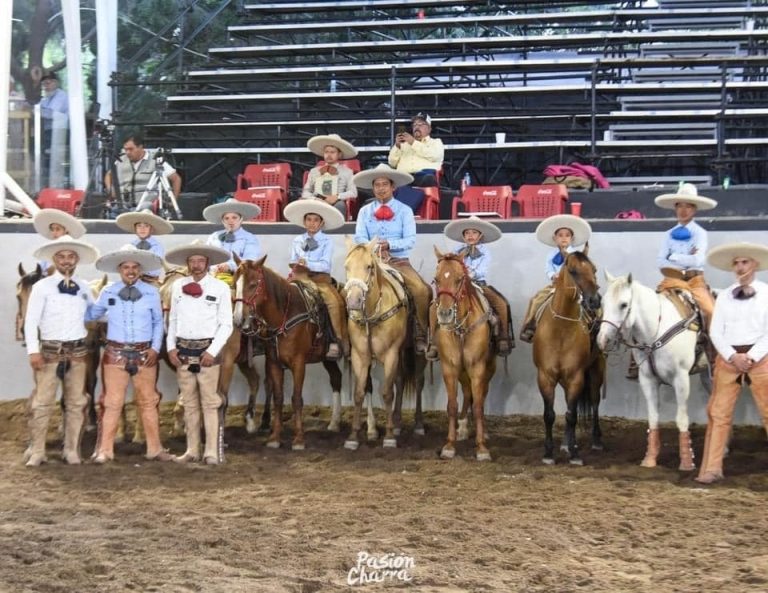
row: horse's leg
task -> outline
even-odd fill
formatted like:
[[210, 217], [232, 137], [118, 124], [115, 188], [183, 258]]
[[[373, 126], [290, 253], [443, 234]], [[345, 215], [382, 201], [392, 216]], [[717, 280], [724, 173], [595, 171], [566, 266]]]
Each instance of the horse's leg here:
[[415, 361], [416, 367], [416, 377], [415, 382], [416, 396], [414, 424], [414, 434], [419, 435], [425, 435], [425, 431], [423, 415], [422, 400], [422, 394], [425, 382], [426, 357], [418, 356]]
[[602, 439], [602, 432], [599, 423], [599, 407], [601, 399], [601, 393], [605, 380], [606, 361], [604, 356], [598, 353], [593, 363], [588, 372], [587, 380], [588, 380], [589, 395], [592, 408], [592, 422], [591, 449], [595, 451], [600, 451], [604, 450], [604, 445]]
[[172, 436], [180, 436], [185, 434], [184, 413], [184, 409], [180, 394], [179, 392], [172, 412], [173, 421]]
[[399, 362], [393, 387], [395, 396], [394, 401], [394, 406], [393, 417], [394, 427], [393, 432], [396, 437], [401, 435], [402, 413], [402, 407], [404, 392], [404, 382], [402, 378], [405, 371], [402, 367], [402, 357], [398, 357], [401, 359]]
[[545, 450], [543, 459], [543, 463], [550, 465], [555, 463], [553, 452], [553, 425], [555, 420], [554, 401], [555, 390], [556, 384], [541, 370], [539, 370], [537, 379], [539, 390], [542, 396], [544, 404], [544, 412], [543, 417], [545, 425]]
[[583, 461], [580, 457], [576, 437], [576, 430], [578, 415], [578, 400], [584, 388], [584, 375], [583, 371], [579, 371], [565, 384], [566, 404], [567, 404], [565, 432], [569, 456], [569, 462], [573, 465], [583, 465]]
[[266, 442], [266, 446], [270, 448], [279, 448], [282, 429], [283, 393], [284, 370], [279, 360], [273, 360], [271, 355], [267, 355], [267, 371], [273, 395], [273, 409], [271, 433]]
[[687, 405], [690, 389], [690, 377], [687, 370], [682, 369], [676, 376], [673, 382], [677, 406], [676, 422], [679, 433], [679, 455], [680, 459], [679, 470], [684, 471], [692, 471], [696, 469], [689, 430], [689, 418], [687, 409]]
[[332, 393], [332, 408], [331, 421], [328, 426], [328, 430], [334, 432], [339, 432], [341, 420], [341, 399], [342, 373], [336, 361], [323, 360], [323, 365], [329, 376]]
[[384, 402], [386, 417], [386, 426], [383, 444], [384, 448], [397, 448], [397, 441], [394, 432], [394, 400], [394, 383], [398, 368], [399, 348], [391, 348], [382, 356], [382, 360], [384, 371], [384, 378], [382, 382], [382, 398]]
[[659, 428], [658, 427], [659, 416], [658, 409], [658, 394], [659, 384], [656, 378], [647, 375], [645, 369], [649, 365], [645, 365], [640, 368], [639, 379], [641, 390], [646, 400], [648, 415], [648, 426], [647, 447], [645, 455], [640, 465], [644, 467], [656, 467], [661, 444]]
[[476, 442], [476, 459], [479, 461], [491, 461], [491, 456], [487, 446], [487, 440], [485, 432], [484, 413], [484, 402], [487, 394], [488, 386], [485, 369], [475, 368], [469, 373], [471, 380], [473, 405], [473, 413], [475, 420], [476, 434], [475, 438]]
[[305, 444], [303, 422], [303, 395], [302, 393], [306, 369], [306, 363], [304, 358], [295, 355], [292, 364], [293, 387], [292, 398], [293, 419], [294, 427], [294, 435], [292, 443], [292, 450], [305, 450]]
[[462, 373], [460, 380], [461, 380], [462, 390], [462, 408], [458, 420], [457, 441], [463, 441], [469, 439], [468, 417], [469, 411], [471, 408], [473, 400], [471, 386], [466, 373]]
[[377, 441], [379, 437], [378, 430], [376, 426], [376, 421], [373, 400], [373, 388], [370, 368], [368, 372], [368, 377], [365, 384], [365, 397], [367, 401], [367, 441]]
[[[458, 374], [457, 369], [445, 361], [442, 365], [443, 378], [446, 387], [447, 399], [448, 433], [447, 440], [440, 453], [441, 458], [446, 459], [453, 459], [455, 456], [455, 445], [457, 438], [457, 432], [456, 428], [458, 409]], [[465, 408], [467, 398], [465, 390], [464, 394]]]
[[[249, 393], [248, 402], [245, 414], [246, 431], [251, 434], [255, 433], [258, 430], [268, 430], [269, 426], [269, 417], [262, 416], [261, 426], [257, 428], [255, 421], [255, 408], [259, 389], [260, 377], [256, 368], [247, 361], [242, 362], [238, 362], [237, 366], [243, 376], [245, 377], [248, 384]], [[268, 406], [269, 399], [266, 399], [265, 410]]]
[[369, 375], [371, 363], [371, 359], [366, 350], [366, 355], [361, 354], [358, 349], [353, 347], [351, 355], [352, 367], [354, 370], [355, 379], [354, 400], [354, 408], [351, 432], [344, 444], [345, 449], [356, 450], [359, 446], [359, 433], [361, 426], [362, 407], [365, 396], [366, 383], [369, 379]]

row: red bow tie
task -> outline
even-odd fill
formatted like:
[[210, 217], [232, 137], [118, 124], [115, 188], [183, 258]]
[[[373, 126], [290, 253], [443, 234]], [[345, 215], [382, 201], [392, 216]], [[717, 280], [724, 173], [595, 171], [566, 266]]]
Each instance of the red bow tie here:
[[336, 167], [331, 165], [325, 165], [319, 169], [319, 171], [321, 175], [327, 173], [331, 175], [337, 175], [338, 171]]
[[379, 207], [374, 213], [374, 217], [378, 220], [392, 220], [396, 214], [394, 212], [388, 205], [384, 204]]
[[203, 290], [200, 284], [196, 282], [192, 282], [187, 284], [182, 287], [182, 292], [197, 299], [199, 297], [203, 294]]

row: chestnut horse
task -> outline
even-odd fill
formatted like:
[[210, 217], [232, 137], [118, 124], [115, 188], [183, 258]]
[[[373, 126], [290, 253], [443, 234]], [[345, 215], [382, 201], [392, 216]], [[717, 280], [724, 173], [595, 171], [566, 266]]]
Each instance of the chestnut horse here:
[[[435, 276], [436, 299], [434, 303], [438, 325], [433, 339], [437, 347], [448, 398], [448, 438], [440, 453], [442, 458], [451, 460], [455, 455], [455, 441], [466, 437], [467, 409], [472, 406], [476, 432], [476, 457], [480, 462], [492, 459], [486, 444], [484, 413], [484, 404], [490, 381], [496, 369], [496, 358], [491, 344], [492, 334], [489, 311], [485, 311], [465, 265], [463, 255], [448, 253], [444, 254], [435, 248], [438, 263]], [[464, 427], [457, 437], [458, 382], [461, 383], [464, 399], [459, 423]]]
[[588, 244], [582, 252], [572, 252], [567, 256], [555, 282], [554, 294], [545, 306], [534, 335], [533, 358], [538, 371], [537, 381], [544, 403], [544, 420], [546, 430], [544, 464], [554, 464], [552, 427], [555, 419], [554, 403], [555, 390], [558, 383], [564, 389], [567, 407], [565, 434], [563, 448], [568, 450], [570, 464], [582, 465], [576, 442], [577, 407], [586, 415], [592, 415], [592, 449], [602, 449], [598, 412], [600, 393], [605, 374], [605, 357], [593, 341], [591, 316], [601, 307], [595, 267], [588, 257]]
[[[358, 437], [361, 426], [362, 407], [364, 402], [372, 363], [375, 359], [383, 364], [383, 378], [380, 388], [387, 416], [383, 447], [397, 447], [397, 441], [403, 396], [416, 392], [415, 434], [424, 434], [421, 404], [421, 393], [426, 362], [423, 355], [416, 356], [409, 335], [408, 327], [409, 317], [408, 299], [403, 288], [397, 289], [394, 283], [398, 282], [383, 267], [375, 251], [377, 243], [376, 238], [367, 244], [352, 245], [348, 240], [348, 253], [345, 263], [347, 281], [344, 289], [349, 317], [349, 331], [351, 346], [351, 360], [355, 378], [354, 399], [355, 407], [351, 432], [344, 445], [346, 449], [355, 450], [359, 447]], [[368, 439], [377, 433], [372, 425], [373, 415], [369, 413]], [[394, 386], [397, 381], [398, 387], [397, 397], [395, 402]]]
[[303, 391], [306, 364], [321, 362], [328, 373], [335, 400], [340, 401], [342, 375], [337, 363], [325, 359], [327, 339], [318, 339], [318, 321], [314, 313], [310, 311], [297, 283], [288, 281], [264, 265], [267, 255], [256, 261], [245, 260], [240, 263], [235, 275], [237, 294], [235, 309], [235, 324], [264, 342], [266, 359], [267, 380], [273, 395], [274, 410], [271, 433], [266, 443], [269, 448], [279, 448], [282, 429], [282, 420], [284, 369], [289, 368], [293, 377], [292, 407], [294, 428], [292, 450], [304, 450], [305, 440], [302, 414], [303, 406]]

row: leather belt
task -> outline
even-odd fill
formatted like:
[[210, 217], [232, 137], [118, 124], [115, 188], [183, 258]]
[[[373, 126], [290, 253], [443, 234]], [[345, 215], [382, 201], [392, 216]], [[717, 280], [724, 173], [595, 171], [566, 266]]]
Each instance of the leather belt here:
[[732, 346], [737, 353], [743, 354], [749, 352], [749, 351], [754, 345], [752, 344], [750, 345], [736, 345]]
[[51, 349], [65, 350], [69, 350], [86, 346], [85, 339], [81, 339], [77, 340], [66, 341], [54, 340], [41, 340], [41, 346]]
[[665, 267], [661, 269], [662, 274], [666, 277], [685, 281], [697, 276], [703, 275], [703, 271], [694, 269], [683, 270], [679, 270], [674, 268]]
[[213, 340], [212, 338], [204, 339], [192, 339], [176, 338], [177, 346], [182, 348], [196, 350], [201, 350], [205, 349], [209, 347]]
[[145, 350], [151, 347], [151, 343], [150, 341], [135, 343], [122, 343], [114, 341], [108, 340], [107, 342], [107, 346], [116, 349], [130, 351], [140, 351]]

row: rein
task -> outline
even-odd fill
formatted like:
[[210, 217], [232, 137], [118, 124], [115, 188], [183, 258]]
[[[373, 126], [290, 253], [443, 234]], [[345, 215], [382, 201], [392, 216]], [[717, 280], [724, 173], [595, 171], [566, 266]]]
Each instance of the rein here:
[[[351, 320], [362, 326], [366, 326], [366, 332], [369, 332], [370, 326], [383, 322], [393, 317], [399, 310], [406, 305], [405, 301], [400, 300], [394, 305], [385, 311], [380, 312], [382, 297], [382, 293], [379, 289], [379, 295], [375, 305], [372, 316], [368, 316], [364, 307], [359, 310], [355, 309], [349, 311], [349, 316]], [[374, 268], [370, 268], [368, 272], [366, 279], [362, 280], [355, 278], [348, 279], [344, 288], [345, 292], [356, 287], [360, 289], [363, 294], [363, 302], [366, 303], [368, 293], [373, 283], [374, 277]]]
[[[458, 318], [458, 305], [461, 300], [466, 298], [471, 299], [469, 292], [469, 286], [467, 269], [465, 263], [461, 262], [464, 274], [463, 272], [458, 287], [455, 292], [446, 289], [436, 289], [436, 296], [435, 305], [438, 311], [441, 310], [438, 299], [444, 295], [450, 297], [453, 301], [451, 308], [453, 315], [453, 322], [452, 327], [438, 324], [438, 329], [451, 332], [458, 337], [462, 343], [465, 337], [477, 328], [490, 321], [490, 311], [484, 311], [482, 315], [471, 324], [465, 327], [470, 314], [471, 306], [471, 302], [465, 316], [460, 320]], [[434, 286], [437, 288], [437, 282]]]

